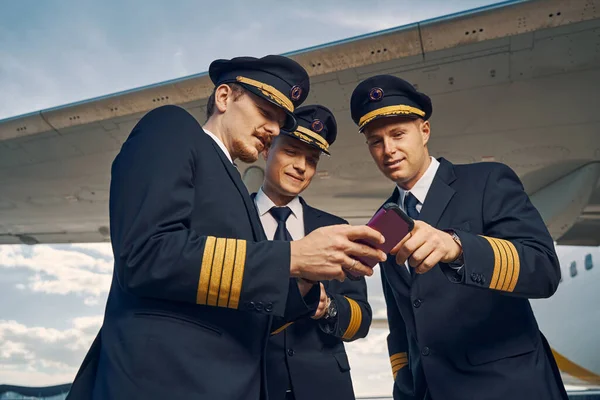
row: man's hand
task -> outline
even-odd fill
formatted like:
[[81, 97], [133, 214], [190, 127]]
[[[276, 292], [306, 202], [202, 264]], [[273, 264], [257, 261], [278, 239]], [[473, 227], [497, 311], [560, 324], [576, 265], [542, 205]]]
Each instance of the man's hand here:
[[322, 283], [318, 283], [320, 284], [321, 293], [320, 291], [320, 301], [317, 309], [314, 316], [310, 317], [316, 320], [321, 318], [324, 316], [328, 309], [330, 300], [325, 291], [324, 285]]
[[357, 261], [354, 257], [370, 257], [382, 261], [386, 261], [386, 254], [382, 251], [354, 241], [361, 240], [376, 243], [384, 243], [384, 238], [380, 233], [367, 226], [334, 225], [317, 229], [298, 241], [291, 241], [291, 249], [290, 276], [295, 277], [301, 277], [313, 281], [330, 280], [335, 279], [343, 282], [345, 278], [345, 270], [351, 271], [354, 276], [370, 276], [374, 273], [371, 268]]
[[422, 221], [415, 221], [413, 230], [399, 243], [389, 252], [393, 255], [396, 255], [396, 261], [398, 265], [403, 265], [408, 258], [409, 265], [414, 268], [416, 273], [422, 274], [428, 271], [439, 262], [448, 263], [454, 261], [460, 256], [462, 249], [450, 234], [436, 229]]

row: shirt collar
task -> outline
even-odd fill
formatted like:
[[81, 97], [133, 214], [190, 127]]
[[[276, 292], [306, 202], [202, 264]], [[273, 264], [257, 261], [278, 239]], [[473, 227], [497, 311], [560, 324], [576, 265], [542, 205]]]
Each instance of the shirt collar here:
[[[267, 213], [271, 208], [276, 207], [275, 203], [266, 195], [261, 187], [258, 191], [255, 198], [255, 203], [257, 207], [258, 212], [261, 217]], [[300, 214], [301, 216], [302, 205], [299, 199], [299, 196], [297, 196], [289, 202], [286, 206], [290, 208], [293, 214], [297, 219]]]
[[235, 165], [229, 152], [222, 141], [215, 135], [211, 132], [205, 128], [203, 128], [204, 132], [212, 138], [217, 144], [227, 157], [230, 161], [231, 163]]
[[411, 192], [416, 198], [420, 204], [423, 204], [425, 200], [429, 190], [432, 184], [440, 164], [438, 160], [431, 156], [431, 161], [429, 166], [425, 173], [413, 187], [411, 190], [407, 191], [398, 186], [399, 192], [399, 204], [403, 207], [405, 197], [406, 193]]

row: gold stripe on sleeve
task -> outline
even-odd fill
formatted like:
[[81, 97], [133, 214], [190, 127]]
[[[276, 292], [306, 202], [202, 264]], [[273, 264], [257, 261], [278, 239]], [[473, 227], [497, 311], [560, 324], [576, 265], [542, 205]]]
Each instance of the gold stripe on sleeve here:
[[492, 239], [485, 236], [481, 236], [488, 241], [491, 247], [494, 254], [494, 266], [493, 273], [489, 288], [496, 289], [496, 285], [497, 285], [500, 274], [500, 261], [499, 250], [496, 243]]
[[501, 240], [494, 238], [492, 238], [498, 248], [499, 253], [501, 262], [500, 276], [498, 282], [495, 289], [496, 289], [501, 291], [509, 271], [508, 258], [504, 247]]
[[208, 295], [207, 304], [211, 306], [216, 306], [217, 302], [221, 279], [221, 274], [223, 266], [223, 262], [225, 253], [225, 249], [226, 239], [222, 238], [218, 238], [216, 243], [215, 254], [212, 266], [211, 276]]
[[360, 307], [356, 301], [348, 297], [344, 296], [350, 305], [351, 316], [349, 324], [347, 328], [342, 337], [344, 339], [349, 340], [355, 336], [359, 329], [362, 321], [362, 312]]
[[208, 289], [210, 280], [212, 263], [213, 262], [216, 237], [208, 236], [205, 242], [204, 250], [201, 267], [196, 300], [197, 304], [206, 305], [207, 299]]
[[229, 308], [237, 309], [239, 306], [239, 301], [241, 293], [246, 259], [247, 242], [244, 240], [237, 240], [237, 246], [235, 256], [235, 260], [231, 288], [229, 303]]
[[520, 260], [518, 252], [516, 248], [513, 243], [507, 242], [513, 256], [513, 261], [514, 265], [513, 270], [513, 274], [509, 286], [507, 290], [509, 292], [513, 292], [515, 288], [519, 278], [520, 268]]
[[227, 239], [225, 254], [225, 258], [223, 268], [218, 303], [218, 307], [227, 307], [228, 305], [229, 298], [232, 281], [233, 272], [235, 257], [237, 240], [233, 239]]
[[392, 373], [395, 381], [398, 371], [405, 367], [408, 363], [407, 353], [405, 352], [400, 352], [402, 353], [397, 353], [391, 356], [390, 355], [390, 360], [392, 368]]

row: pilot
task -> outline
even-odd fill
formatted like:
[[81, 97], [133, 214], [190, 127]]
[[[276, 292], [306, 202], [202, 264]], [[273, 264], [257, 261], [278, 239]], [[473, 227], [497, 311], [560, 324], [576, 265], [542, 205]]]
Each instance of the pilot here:
[[256, 210], [233, 161], [253, 162], [282, 128], [293, 130], [297, 124], [293, 112], [305, 99], [309, 90], [309, 79], [305, 70], [293, 60], [280, 56], [267, 56], [262, 58], [244, 57], [214, 61], [208, 70], [215, 88], [208, 102], [209, 118], [203, 128], [184, 108], [170, 105], [154, 109], [141, 118], [123, 145], [112, 166], [109, 210], [112, 245], [115, 257], [114, 273], [101, 331], [77, 376], [70, 398], [117, 399], [260, 399], [266, 397], [265, 350], [274, 317], [288, 321], [314, 314], [320, 299], [320, 288], [317, 284], [298, 286], [289, 276], [314, 280], [344, 279], [346, 267], [365, 275], [373, 274], [369, 268], [353, 260], [352, 256], [365, 252], [384, 259], [383, 252], [349, 240], [358, 236], [381, 242], [382, 236], [370, 228], [341, 226], [325, 227], [294, 243], [266, 240]]
[[382, 276], [389, 326], [388, 345], [394, 383], [394, 399], [432, 399], [436, 400], [493, 399], [568, 399], [548, 343], [539, 330], [528, 299], [551, 297], [556, 290], [560, 279], [560, 270], [552, 239], [540, 215], [530, 201], [518, 177], [508, 166], [498, 163], [480, 163], [456, 165], [443, 158], [431, 158], [428, 148], [431, 131], [432, 102], [428, 96], [419, 92], [409, 83], [395, 76], [381, 75], [363, 80], [351, 95], [351, 116], [365, 138], [370, 154], [383, 175], [396, 184], [388, 202], [395, 203], [415, 220], [414, 228], [391, 252], [387, 261], [382, 264]]
[[[301, 318], [292, 324], [283, 325], [272, 333], [267, 350], [267, 371], [269, 399], [323, 400], [336, 399], [354, 399], [349, 363], [343, 343], [365, 337], [368, 332], [372, 315], [371, 308], [367, 301], [367, 290], [365, 279], [361, 277], [357, 280], [325, 281], [319, 284], [321, 293], [320, 304], [314, 316]], [[309, 105], [298, 108], [294, 113], [299, 125], [295, 130], [282, 132], [265, 152], [266, 166], [265, 178], [261, 188], [253, 197], [267, 238], [271, 240], [298, 240], [320, 227], [339, 224], [348, 224], [345, 220], [321, 210], [311, 207], [300, 195], [310, 184], [315, 174], [321, 154], [330, 155], [330, 149], [337, 136], [337, 127], [334, 115], [325, 107], [318, 105]]]

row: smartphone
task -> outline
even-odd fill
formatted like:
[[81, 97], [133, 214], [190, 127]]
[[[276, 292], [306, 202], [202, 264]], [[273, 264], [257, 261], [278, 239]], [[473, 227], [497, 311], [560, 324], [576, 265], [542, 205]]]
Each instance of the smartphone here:
[[[395, 203], [390, 203], [385, 204], [370, 220], [366, 225], [381, 233], [384, 237], [386, 241], [382, 244], [377, 244], [368, 242], [364, 243], [388, 253], [414, 228], [414, 221]], [[366, 257], [357, 257], [357, 260], [366, 266], [373, 267], [380, 261]], [[347, 276], [353, 280], [358, 279], [347, 271]]]

